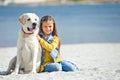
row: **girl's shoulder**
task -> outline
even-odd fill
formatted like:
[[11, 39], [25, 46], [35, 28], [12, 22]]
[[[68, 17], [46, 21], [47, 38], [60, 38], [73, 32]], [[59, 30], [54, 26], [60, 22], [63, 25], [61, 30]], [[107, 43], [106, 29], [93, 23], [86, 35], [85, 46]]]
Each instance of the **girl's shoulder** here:
[[56, 39], [60, 40], [60, 37], [58, 36], [54, 36], [54, 39]]

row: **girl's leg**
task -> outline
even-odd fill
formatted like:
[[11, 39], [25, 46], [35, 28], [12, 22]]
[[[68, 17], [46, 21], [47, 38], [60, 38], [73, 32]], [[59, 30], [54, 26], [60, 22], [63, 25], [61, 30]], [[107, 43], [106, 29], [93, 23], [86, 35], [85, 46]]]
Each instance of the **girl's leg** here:
[[62, 68], [61, 64], [57, 63], [49, 63], [51, 64], [47, 64], [44, 68], [44, 72], [48, 72], [57, 71], [61, 71], [62, 69]]
[[64, 61], [66, 60], [60, 62], [62, 66], [62, 70], [65, 71], [74, 71], [78, 69], [76, 65], [73, 63], [69, 61]]

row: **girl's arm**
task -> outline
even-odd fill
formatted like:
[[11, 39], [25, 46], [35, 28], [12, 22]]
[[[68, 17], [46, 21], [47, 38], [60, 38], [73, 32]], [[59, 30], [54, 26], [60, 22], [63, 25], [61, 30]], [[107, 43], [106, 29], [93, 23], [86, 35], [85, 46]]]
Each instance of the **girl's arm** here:
[[58, 36], [57, 38], [55, 35], [53, 42], [51, 43], [49, 43], [43, 39], [38, 35], [37, 37], [42, 47], [49, 51], [53, 51], [57, 46], [58, 48], [59, 40], [60, 40]]

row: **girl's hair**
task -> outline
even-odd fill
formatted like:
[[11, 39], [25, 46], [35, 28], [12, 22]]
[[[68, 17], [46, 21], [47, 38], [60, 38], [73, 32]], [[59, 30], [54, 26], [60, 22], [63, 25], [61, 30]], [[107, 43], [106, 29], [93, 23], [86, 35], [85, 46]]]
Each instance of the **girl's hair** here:
[[[46, 15], [47, 16], [43, 16], [41, 19], [40, 24], [39, 33], [42, 32], [43, 32], [42, 27], [42, 23], [45, 22], [49, 21], [53, 21], [53, 30], [52, 35], [58, 36], [59, 37], [56, 25], [54, 18], [52, 16]], [[60, 52], [60, 46], [61, 42], [59, 40], [58, 48], [59, 54]]]

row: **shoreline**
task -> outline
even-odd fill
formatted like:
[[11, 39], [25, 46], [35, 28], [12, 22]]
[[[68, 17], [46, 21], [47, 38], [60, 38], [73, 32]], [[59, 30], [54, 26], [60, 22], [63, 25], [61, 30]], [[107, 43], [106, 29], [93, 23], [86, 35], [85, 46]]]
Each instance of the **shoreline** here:
[[[89, 44], [94, 45], [99, 44], [97, 45], [102, 44], [120, 44], [120, 42], [86, 42], [84, 43], [70, 43], [72, 44], [68, 43], [70, 44], [64, 43], [66, 44], [61, 44], [61, 47], [65, 46], [69, 46], [74, 45], [72, 46], [85, 45], [91, 45]], [[18, 45], [14, 46], [0, 46], [0, 51], [1, 49], [10, 48], [16, 48], [17, 46]]]

